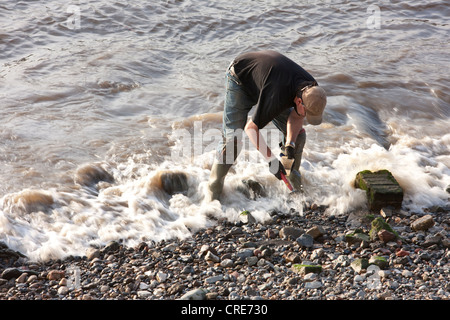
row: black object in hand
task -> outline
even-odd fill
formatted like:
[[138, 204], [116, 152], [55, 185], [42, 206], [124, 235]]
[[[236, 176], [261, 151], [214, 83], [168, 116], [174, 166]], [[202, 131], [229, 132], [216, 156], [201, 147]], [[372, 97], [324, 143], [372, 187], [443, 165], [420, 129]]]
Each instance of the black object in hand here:
[[281, 180], [281, 174], [282, 172], [285, 176], [286, 175], [286, 171], [282, 163], [277, 159], [274, 159], [269, 162], [269, 171], [277, 177], [277, 179]]
[[293, 159], [295, 154], [295, 150], [294, 147], [290, 146], [287, 146], [285, 149], [286, 154], [288, 158], [289, 159]]

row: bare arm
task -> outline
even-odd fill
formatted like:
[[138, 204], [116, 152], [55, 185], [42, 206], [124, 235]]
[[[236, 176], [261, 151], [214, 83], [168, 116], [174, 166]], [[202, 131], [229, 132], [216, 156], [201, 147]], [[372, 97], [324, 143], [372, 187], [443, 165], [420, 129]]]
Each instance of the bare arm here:
[[271, 151], [269, 147], [267, 145], [264, 139], [261, 135], [259, 129], [256, 125], [252, 120], [249, 120], [246, 125], [244, 129], [250, 140], [257, 149], [267, 160], [271, 160], [274, 156]]
[[251, 141], [259, 151], [265, 158], [269, 163], [269, 171], [274, 174], [276, 178], [280, 180], [283, 178], [283, 174], [286, 175], [286, 171], [283, 165], [276, 156], [272, 153], [270, 149], [267, 145], [264, 139], [260, 133], [259, 129], [253, 121], [249, 120], [245, 127], [245, 132], [249, 137]]
[[293, 142], [295, 143], [296, 140], [298, 135], [302, 128], [303, 124], [304, 116], [301, 116], [296, 113], [295, 110], [292, 110], [288, 118], [287, 123], [287, 128], [286, 143]]

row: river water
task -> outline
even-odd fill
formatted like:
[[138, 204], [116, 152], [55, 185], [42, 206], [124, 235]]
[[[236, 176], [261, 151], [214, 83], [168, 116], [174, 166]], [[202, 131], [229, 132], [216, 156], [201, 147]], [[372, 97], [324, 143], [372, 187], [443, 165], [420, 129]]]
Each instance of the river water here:
[[[302, 201], [328, 206], [326, 214], [345, 214], [367, 208], [364, 193], [352, 186], [356, 173], [362, 170], [389, 169], [405, 191], [403, 209], [419, 212], [430, 206], [448, 206], [450, 178], [449, 16], [450, 8], [447, 1], [331, 1], [223, 1], [108, 1], [104, 0], [56, 1], [23, 1], [1, 0], [0, 9], [0, 241], [36, 260], [84, 254], [88, 246], [99, 246], [115, 239], [131, 246], [143, 241], [190, 237], [191, 233], [215, 223], [214, 217], [237, 221], [242, 210], [249, 210], [260, 221], [264, 221], [271, 210], [302, 211]], [[241, 52], [272, 49], [285, 54], [308, 70], [327, 91], [329, 100], [321, 126], [305, 126], [308, 136], [301, 167], [305, 190], [304, 198], [289, 203], [287, 187], [271, 175], [265, 162], [249, 142], [227, 177], [223, 202], [205, 200], [206, 186], [221, 126], [226, 66]], [[185, 172], [189, 190], [170, 196], [162, 190], [159, 176], [164, 172]], [[253, 179], [265, 186], [266, 196], [250, 200], [239, 191], [243, 179]], [[265, 129], [266, 138], [276, 153], [280, 137], [272, 124]], [[100, 172], [107, 176], [98, 185], [88, 184]]]

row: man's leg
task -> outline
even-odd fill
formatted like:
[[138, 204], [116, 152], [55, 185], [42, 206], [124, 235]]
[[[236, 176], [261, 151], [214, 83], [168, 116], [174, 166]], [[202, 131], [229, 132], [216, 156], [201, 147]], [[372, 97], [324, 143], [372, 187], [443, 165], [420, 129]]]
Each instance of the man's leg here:
[[[236, 136], [235, 138], [228, 141], [224, 141], [221, 145], [221, 152], [219, 150], [211, 170], [209, 181], [209, 187], [211, 194], [211, 200], [218, 200], [222, 192], [225, 178], [229, 170], [232, 166], [239, 153], [240, 149], [240, 142]], [[225, 140], [225, 137], [222, 138]]]
[[[295, 148], [294, 161], [291, 168], [288, 178], [291, 183], [296, 190], [301, 190], [302, 186], [300, 168], [302, 157], [303, 150], [306, 140], [306, 133], [303, 128], [298, 135], [295, 142]], [[283, 133], [282, 150], [284, 151], [286, 137], [287, 131], [287, 120], [292, 109], [288, 109], [281, 114], [272, 121], [277, 128]]]
[[242, 146], [242, 138], [243, 130], [246, 124], [248, 113], [255, 103], [250, 98], [245, 91], [238, 79], [231, 75], [228, 70], [226, 77], [226, 93], [224, 105], [223, 120], [223, 138], [217, 149], [217, 153], [215, 161], [212, 167], [209, 182], [209, 187], [211, 194], [211, 200], [218, 200], [222, 192], [225, 178], [229, 170], [240, 153]]

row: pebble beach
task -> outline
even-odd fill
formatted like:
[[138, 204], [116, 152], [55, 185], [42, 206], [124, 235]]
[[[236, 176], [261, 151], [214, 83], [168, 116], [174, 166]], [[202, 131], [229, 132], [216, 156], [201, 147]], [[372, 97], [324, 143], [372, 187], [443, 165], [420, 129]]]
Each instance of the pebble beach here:
[[[326, 318], [366, 316], [412, 319], [423, 313], [446, 318], [450, 296], [450, 86], [448, 71], [450, 5], [444, 0], [412, 1], [238, 1], [126, 1], [122, 0], [34, 1], [4, 0], [0, 6], [0, 105], [0, 287], [0, 304], [3, 317], [43, 317], [104, 318], [119, 317], [172, 318], [191, 315], [194, 319], [224, 316], [231, 319], [255, 316], [281, 320], [281, 316]], [[300, 201], [289, 201], [288, 189], [269, 172], [267, 163], [245, 134], [240, 155], [228, 174], [222, 201], [205, 201], [213, 162], [222, 133], [227, 67], [239, 54], [259, 50], [274, 50], [284, 54], [309, 72], [328, 93], [322, 125], [303, 124], [307, 135], [301, 166], [304, 192]], [[273, 153], [278, 154], [284, 135], [272, 123], [260, 129]], [[366, 183], [359, 178], [376, 171], [389, 171], [381, 183]], [[369, 185], [382, 185], [388, 192], [369, 192]]]
[[[89, 248], [86, 255], [36, 263], [2, 245], [0, 253], [0, 300], [235, 300], [450, 300], [449, 208], [436, 207], [420, 214], [402, 210], [383, 210], [379, 213], [361, 213], [330, 217], [324, 213], [325, 208], [313, 204], [301, 214], [293, 209], [287, 213], [272, 211], [270, 222], [258, 223], [252, 219], [251, 213], [241, 215], [243, 220], [235, 224], [220, 219], [215, 226], [196, 232], [190, 239], [142, 243], [135, 247], [126, 247], [116, 240], [101, 248]], [[382, 219], [391, 227], [391, 232], [380, 230], [375, 236], [369, 231], [375, 218]]]

